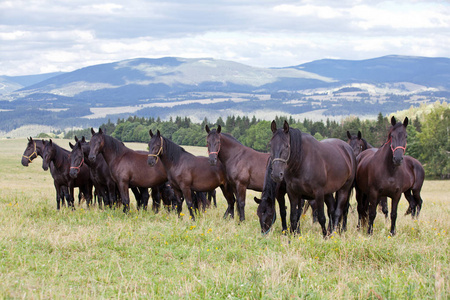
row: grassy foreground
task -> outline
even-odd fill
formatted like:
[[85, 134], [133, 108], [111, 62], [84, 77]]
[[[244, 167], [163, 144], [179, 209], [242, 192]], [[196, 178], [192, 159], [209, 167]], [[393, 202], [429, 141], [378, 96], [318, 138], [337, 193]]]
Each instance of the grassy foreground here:
[[[218, 208], [211, 208], [194, 222], [190, 220], [186, 209], [182, 218], [167, 212], [136, 211], [133, 197], [131, 213], [125, 215], [119, 210], [100, 210], [96, 207], [88, 209], [83, 205], [72, 211], [66, 208], [56, 212], [55, 194], [50, 173], [42, 170], [40, 157], [26, 169], [19, 163], [26, 144], [26, 139], [0, 140], [0, 298], [109, 298], [176, 299], [181, 298], [204, 299], [281, 299], [298, 298], [321, 299], [450, 299], [450, 251], [450, 183], [446, 181], [425, 181], [422, 193], [424, 204], [419, 222], [402, 215], [406, 208], [406, 199], [400, 202], [396, 237], [389, 237], [389, 223], [385, 223], [382, 214], [378, 214], [372, 238], [356, 230], [357, 216], [356, 211], [349, 214], [349, 231], [326, 240], [321, 237], [319, 224], [312, 224], [310, 215], [302, 218], [302, 236], [282, 235], [279, 219], [268, 236], [261, 236], [253, 196], [260, 193], [247, 192], [246, 221], [240, 225], [236, 220], [223, 220], [222, 215], [226, 207], [222, 194], [218, 191]], [[207, 154], [204, 148], [186, 147], [198, 156]], [[146, 149], [144, 144], [127, 144], [135, 149]], [[55, 140], [60, 145], [68, 149], [68, 141]], [[351, 204], [356, 208], [355, 199]]]

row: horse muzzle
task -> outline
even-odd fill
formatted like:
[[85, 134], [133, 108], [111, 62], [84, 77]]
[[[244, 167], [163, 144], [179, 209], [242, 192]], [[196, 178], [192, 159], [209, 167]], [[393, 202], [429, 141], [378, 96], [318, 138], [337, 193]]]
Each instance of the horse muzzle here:
[[96, 155], [89, 155], [88, 158], [90, 162], [95, 162], [96, 160]]
[[209, 159], [208, 160], [210, 165], [212, 166], [216, 166], [217, 162], [217, 155], [209, 155]]
[[77, 169], [70, 169], [69, 173], [70, 177], [74, 179], [77, 178], [78, 173]]

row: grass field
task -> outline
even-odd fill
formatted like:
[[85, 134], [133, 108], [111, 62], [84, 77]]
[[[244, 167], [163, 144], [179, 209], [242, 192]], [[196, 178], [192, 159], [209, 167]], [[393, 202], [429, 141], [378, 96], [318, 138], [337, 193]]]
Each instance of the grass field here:
[[[349, 214], [349, 231], [325, 240], [321, 237], [320, 225], [312, 224], [310, 214], [301, 219], [302, 232], [300, 236], [282, 235], [279, 218], [270, 234], [261, 236], [253, 196], [260, 193], [247, 192], [246, 221], [240, 225], [237, 220], [222, 220], [227, 203], [218, 191], [218, 208], [211, 208], [194, 222], [190, 220], [186, 208], [182, 217], [163, 211], [156, 215], [151, 211], [136, 211], [133, 197], [131, 213], [125, 215], [119, 210], [79, 207], [74, 211], [64, 208], [57, 212], [53, 183], [50, 173], [42, 170], [40, 157], [27, 168], [19, 164], [26, 144], [26, 139], [0, 140], [0, 298], [23, 298], [27, 299], [56, 298], [106, 298], [177, 299], [181, 298], [204, 299], [288, 299], [292, 298], [325, 299], [450, 299], [450, 293], [450, 181], [425, 181], [422, 193], [424, 203], [419, 222], [402, 215], [407, 208], [405, 199], [400, 200], [396, 237], [389, 237], [389, 223], [385, 223], [383, 215], [378, 213], [372, 238], [356, 230], [357, 216], [356, 211]], [[185, 147], [196, 155], [206, 155], [206, 148]], [[146, 149], [145, 144], [127, 144], [134, 149]], [[58, 144], [68, 149], [68, 141], [54, 140]], [[357, 205], [352, 198], [353, 209]]]

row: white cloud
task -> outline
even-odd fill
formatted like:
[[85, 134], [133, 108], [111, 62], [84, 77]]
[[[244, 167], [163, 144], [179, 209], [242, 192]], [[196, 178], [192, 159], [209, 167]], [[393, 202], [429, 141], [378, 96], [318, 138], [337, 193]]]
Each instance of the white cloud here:
[[190, 2], [173, 0], [159, 3], [141, 0], [129, 0], [125, 3], [114, 0], [99, 1], [83, 0], [35, 0], [27, 1], [0, 1], [0, 73], [7, 75], [17, 75], [34, 74], [54, 70], [69, 71], [90, 65], [140, 57], [151, 57], [174, 56], [191, 58], [206, 57], [232, 60], [254, 66], [269, 67], [284, 67], [324, 58], [363, 59], [392, 54], [450, 57], [450, 3], [439, 1], [372, 1], [364, 0], [280, 2], [276, 0], [256, 1], [201, 1]]

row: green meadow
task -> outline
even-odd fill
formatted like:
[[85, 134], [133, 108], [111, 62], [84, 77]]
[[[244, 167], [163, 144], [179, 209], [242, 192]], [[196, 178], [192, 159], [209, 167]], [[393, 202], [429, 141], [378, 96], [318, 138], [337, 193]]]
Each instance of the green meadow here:
[[[301, 235], [282, 235], [279, 217], [269, 235], [261, 235], [253, 197], [261, 193], [247, 191], [246, 221], [240, 224], [237, 219], [222, 219], [227, 204], [219, 190], [216, 208], [209, 208], [194, 221], [190, 220], [186, 207], [182, 217], [164, 210], [157, 214], [150, 211], [137, 211], [133, 196], [130, 214], [123, 214], [121, 209], [100, 209], [96, 206], [87, 208], [85, 204], [77, 205], [75, 211], [65, 208], [57, 212], [53, 182], [50, 173], [42, 170], [42, 159], [38, 158], [27, 168], [20, 163], [27, 139], [0, 140], [0, 298], [50, 299], [114, 299], [326, 299], [450, 299], [450, 182], [426, 180], [422, 189], [423, 207], [419, 221], [403, 215], [407, 208], [407, 202], [403, 197], [400, 202], [396, 237], [389, 236], [390, 221], [386, 222], [379, 212], [374, 224], [374, 236], [368, 237], [364, 231], [357, 231], [356, 200], [352, 198], [348, 232], [326, 239], [322, 238], [319, 224], [313, 224], [309, 213], [301, 219]], [[195, 155], [206, 155], [206, 148], [185, 147]], [[145, 150], [146, 144], [126, 144], [131, 148]], [[68, 140], [53, 140], [68, 149]]]

